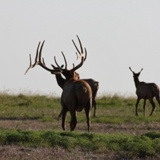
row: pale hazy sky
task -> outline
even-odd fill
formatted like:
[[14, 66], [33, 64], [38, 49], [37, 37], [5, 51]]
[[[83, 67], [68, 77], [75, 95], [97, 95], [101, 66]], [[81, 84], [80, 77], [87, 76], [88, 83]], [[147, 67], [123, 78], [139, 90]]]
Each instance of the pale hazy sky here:
[[45, 44], [43, 50], [43, 56], [48, 67], [53, 63], [53, 57], [56, 56], [57, 60], [60, 64], [64, 64], [61, 51], [65, 53], [68, 63], [70, 69], [73, 63], [78, 64], [75, 53], [76, 51], [71, 41], [73, 38], [78, 45], [76, 35], [80, 36], [83, 46], [87, 48], [88, 56], [83, 66], [77, 71], [82, 78], [92, 78], [99, 81], [100, 86], [99, 91], [99, 95], [103, 94], [118, 93], [126, 95], [135, 94], [135, 88], [132, 74], [128, 67], [130, 66], [135, 72], [139, 72], [143, 68], [140, 78], [140, 80], [148, 82], [155, 82], [160, 86], [160, 0], [78, 0], [80, 1], [72, 0], [16, 0], [12, 1], [8, 0], [0, 0], [0, 67], [0, 92], [17, 93], [31, 93], [50, 94], [60, 96], [61, 90], [56, 83], [55, 76], [46, 71], [39, 66], [37, 66], [25, 75], [23, 74], [29, 65], [29, 54], [32, 54], [32, 60], [33, 62], [38, 42], [45, 40]]

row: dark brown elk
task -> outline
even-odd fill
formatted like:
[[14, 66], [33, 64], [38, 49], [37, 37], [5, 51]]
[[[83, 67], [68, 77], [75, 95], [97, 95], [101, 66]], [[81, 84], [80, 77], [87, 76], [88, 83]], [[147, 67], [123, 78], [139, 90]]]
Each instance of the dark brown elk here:
[[95, 79], [81, 79], [87, 82], [90, 86], [92, 91], [92, 106], [94, 109], [93, 117], [94, 116], [95, 118], [96, 114], [96, 105], [97, 107], [96, 98], [97, 92], [99, 88], [99, 82], [94, 80]]
[[[45, 66], [44, 59], [41, 58], [42, 50], [44, 42], [42, 44], [39, 50], [40, 42], [38, 45], [36, 55], [35, 62], [32, 66], [31, 59], [31, 54], [30, 57], [30, 65], [28, 69], [26, 70], [25, 74], [27, 73], [29, 69], [34, 67], [35, 65], [39, 65], [46, 70], [52, 73], [53, 74], [62, 73], [66, 80], [66, 81], [63, 87], [63, 91], [61, 96], [62, 114], [62, 127], [64, 131], [65, 129], [65, 120], [67, 112], [69, 111], [71, 116], [70, 129], [72, 132], [75, 128], [77, 123], [76, 111], [81, 112], [84, 108], [87, 120], [88, 132], [90, 129], [90, 111], [92, 107], [92, 92], [90, 87], [88, 83], [82, 80], [80, 80], [77, 78], [77, 74], [75, 71], [81, 67], [86, 59], [87, 53], [86, 48], [84, 53], [80, 39], [77, 36], [80, 46], [81, 50], [80, 55], [81, 61], [78, 65], [71, 69], [67, 69], [67, 61], [62, 51], [62, 54], [65, 61], [65, 67], [64, 69], [59, 66], [57, 62], [55, 56], [54, 59], [56, 64], [58, 68], [59, 69], [51, 69]], [[75, 42], [72, 39], [73, 43]], [[76, 47], [75, 45], [76, 49], [79, 49]]]
[[86, 114], [87, 120], [88, 132], [90, 129], [90, 120], [89, 122], [90, 115], [90, 111], [92, 107], [92, 92], [90, 87], [88, 83], [82, 80], [78, 80], [77, 78], [77, 74], [75, 71], [80, 68], [83, 64], [87, 56], [87, 51], [85, 48], [83, 52], [83, 50], [82, 45], [80, 40], [77, 35], [80, 46], [81, 51], [79, 51], [73, 40], [72, 40], [77, 50], [80, 55], [81, 61], [78, 65], [69, 70], [68, 68], [67, 70], [67, 61], [62, 51], [62, 55], [63, 55], [65, 62], [65, 69], [62, 69], [58, 64], [55, 57], [54, 58], [56, 64], [59, 69], [61, 69], [63, 75], [66, 79], [66, 82], [64, 86], [63, 85], [63, 90], [61, 98], [62, 112], [62, 127], [65, 131], [65, 119], [67, 111], [70, 111], [71, 117], [70, 129], [73, 130], [75, 129], [77, 123], [76, 112], [77, 111], [79, 112], [83, 110], [84, 109]]
[[[92, 107], [94, 108], [94, 112], [93, 115], [95, 118], [96, 114], [96, 95], [99, 88], [99, 82], [94, 80], [95, 79], [91, 79], [92, 78], [88, 79], [80, 79], [85, 81], [90, 85], [92, 92]], [[62, 74], [61, 73], [57, 73], [56, 75], [55, 73], [56, 80], [60, 88], [63, 90], [63, 87], [66, 81], [66, 79], [62, 77]], [[58, 69], [56, 66], [52, 65], [52, 66], [54, 69]], [[79, 75], [77, 72], [77, 77], [79, 80]], [[59, 119], [61, 116], [61, 112], [58, 117]], [[60, 67], [63, 68], [63, 65]]]
[[129, 68], [133, 74], [134, 81], [136, 89], [137, 98], [136, 107], [136, 117], [138, 114], [138, 110], [137, 110], [139, 102], [142, 99], [144, 99], [143, 110], [144, 108], [144, 117], [146, 114], [145, 110], [146, 102], [147, 98], [150, 102], [152, 106], [152, 110], [150, 114], [150, 116], [152, 115], [154, 111], [156, 106], [153, 100], [154, 96], [156, 98], [160, 106], [160, 90], [157, 84], [153, 83], [148, 83], [139, 81], [139, 77], [141, 72], [143, 69], [143, 67], [140, 72], [136, 73], [133, 71], [132, 70], [130, 66]]

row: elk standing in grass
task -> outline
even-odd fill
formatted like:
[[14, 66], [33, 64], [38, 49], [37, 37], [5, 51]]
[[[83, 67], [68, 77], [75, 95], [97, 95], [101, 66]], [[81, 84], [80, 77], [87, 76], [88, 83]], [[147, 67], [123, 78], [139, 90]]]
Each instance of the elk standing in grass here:
[[76, 66], [70, 70], [67, 69], [67, 61], [62, 51], [62, 55], [63, 55], [65, 62], [65, 69], [61, 68], [58, 64], [55, 57], [54, 58], [56, 64], [58, 68], [59, 69], [51, 69], [45, 66], [44, 59], [41, 58], [41, 54], [44, 42], [42, 44], [39, 51], [40, 42], [38, 45], [35, 60], [35, 62], [32, 66], [31, 59], [31, 54], [30, 57], [30, 65], [28, 69], [26, 70], [25, 74], [27, 73], [29, 69], [34, 67], [36, 65], [40, 65], [40, 66], [53, 74], [59, 73], [61, 72], [64, 76], [66, 79], [66, 81], [63, 87], [63, 91], [61, 96], [62, 114], [62, 127], [64, 131], [65, 129], [65, 120], [67, 111], [69, 111], [71, 115], [70, 129], [72, 132], [75, 128], [77, 123], [76, 112], [77, 111], [79, 112], [83, 110], [84, 108], [87, 120], [88, 132], [90, 129], [90, 111], [92, 107], [92, 92], [91, 88], [88, 83], [82, 80], [78, 80], [77, 75], [75, 71], [80, 68], [83, 65], [85, 58], [86, 60], [87, 52], [85, 48], [85, 54], [83, 51], [82, 45], [80, 40], [77, 35], [81, 50], [80, 54], [81, 62]]
[[136, 117], [138, 114], [138, 110], [137, 110], [139, 102], [142, 99], [144, 99], [143, 110], [144, 108], [144, 116], [146, 115], [145, 110], [146, 101], [148, 98], [152, 106], [152, 110], [150, 114], [150, 116], [152, 115], [154, 111], [156, 106], [155, 105], [154, 101], [153, 100], [154, 96], [156, 98], [160, 106], [160, 90], [157, 84], [153, 83], [140, 82], [139, 80], [139, 76], [141, 72], [144, 69], [141, 69], [141, 71], [137, 73], [133, 72], [130, 66], [129, 68], [133, 74], [133, 76], [135, 84], [137, 97], [136, 108]]
[[[92, 78], [88, 79], [80, 79], [85, 81], [90, 85], [92, 92], [92, 106], [94, 109], [93, 117], [94, 116], [95, 118], [96, 114], [96, 104], [97, 106], [96, 102], [95, 98], [96, 100], [96, 95], [99, 88], [99, 82], [94, 80], [95, 79], [91, 79]], [[57, 73], [56, 75], [55, 73], [56, 80], [60, 88], [63, 90], [63, 87], [66, 82], [66, 79], [62, 77], [62, 74], [61, 73]], [[53, 65], [52, 64], [53, 69], [58, 69], [58, 67], [57, 67]], [[75, 72], [77, 75], [77, 79], [79, 79], [79, 74]], [[58, 117], [59, 118], [61, 117], [61, 113], [63, 112], [61, 112]], [[63, 68], [63, 65], [60, 67]]]

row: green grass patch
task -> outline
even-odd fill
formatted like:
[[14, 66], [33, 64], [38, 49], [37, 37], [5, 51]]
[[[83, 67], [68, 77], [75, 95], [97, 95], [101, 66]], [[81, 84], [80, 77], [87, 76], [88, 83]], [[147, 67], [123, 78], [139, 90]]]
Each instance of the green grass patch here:
[[[10, 119], [15, 120], [34, 119], [38, 120], [42, 122], [51, 122], [56, 121], [59, 114], [61, 110], [60, 98], [49, 97], [45, 96], [34, 95], [30, 96], [24, 95], [23, 94], [15, 95], [0, 94], [0, 118], [1, 120]], [[143, 116], [143, 100], [141, 100], [141, 101], [138, 108], [139, 116], [135, 116], [135, 108], [136, 98], [134, 97], [127, 97], [119, 96], [115, 94], [115, 95], [111, 96], [109, 95], [97, 98], [97, 105], [96, 116], [94, 119], [93, 114], [93, 110], [92, 108], [91, 117], [91, 122], [106, 123], [118, 124], [127, 123], [134, 123], [138, 124], [143, 123], [160, 122], [160, 109], [156, 101], [154, 100], [157, 106], [157, 107], [154, 114], [150, 117], [149, 115], [151, 111], [151, 106], [149, 102], [147, 100], [146, 109], [146, 117]], [[85, 122], [86, 120], [85, 114], [83, 110], [82, 112], [78, 113], [77, 112], [77, 116], [78, 122]], [[67, 117], [67, 121], [70, 121], [70, 115], [68, 112]]]
[[98, 153], [105, 153], [106, 150], [108, 150], [120, 152], [124, 152], [128, 154], [128, 156], [135, 156], [139, 157], [144, 158], [144, 157], [153, 156], [156, 154], [160, 154], [160, 132], [149, 132], [145, 134], [138, 136], [131, 135], [125, 134], [109, 134], [87, 133], [68, 132], [54, 131], [32, 131], [10, 130], [1, 130], [0, 133], [0, 144], [3, 145], [9, 145], [13, 144], [16, 145], [20, 145], [32, 147], [62, 147], [70, 151], [74, 150], [76, 148], [74, 147], [79, 147], [86, 151], [90, 151]]

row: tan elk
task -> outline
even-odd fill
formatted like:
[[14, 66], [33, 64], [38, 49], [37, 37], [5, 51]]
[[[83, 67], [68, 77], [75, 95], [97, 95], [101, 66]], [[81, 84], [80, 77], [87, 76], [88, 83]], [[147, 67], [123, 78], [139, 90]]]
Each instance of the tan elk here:
[[133, 74], [133, 76], [135, 84], [137, 97], [136, 108], [136, 117], [138, 114], [138, 110], [137, 110], [139, 102], [142, 99], [144, 99], [143, 110], [144, 108], [144, 116], [146, 115], [145, 111], [146, 101], [148, 98], [152, 106], [152, 110], [150, 114], [150, 116], [152, 115], [154, 111], [156, 106], [155, 105], [154, 101], [153, 100], [154, 96], [156, 98], [160, 106], [160, 90], [157, 84], [153, 83], [148, 83], [139, 81], [139, 76], [141, 72], [144, 69], [142, 68], [140, 72], [136, 73], [133, 71], [132, 70], [130, 66], [129, 68]]
[[[64, 76], [66, 80], [65, 84], [63, 87], [63, 91], [61, 96], [62, 114], [62, 127], [64, 131], [65, 129], [65, 120], [67, 112], [69, 111], [71, 116], [70, 129], [72, 132], [75, 128], [77, 123], [76, 112], [77, 111], [79, 112], [83, 110], [84, 108], [87, 120], [88, 132], [90, 129], [90, 111], [92, 107], [92, 92], [90, 87], [88, 83], [82, 80], [79, 80], [75, 71], [80, 68], [83, 64], [86, 58], [87, 54], [87, 52], [86, 48], [84, 53], [81, 42], [78, 36], [77, 37], [80, 45], [81, 51], [82, 52], [79, 52], [81, 60], [81, 62], [76, 66], [69, 70], [68, 68], [67, 70], [67, 61], [62, 51], [62, 53], [65, 63], [65, 67], [64, 69], [58, 65], [58, 64], [55, 57], [54, 58], [56, 64], [58, 68], [59, 69], [51, 69], [46, 66], [42, 57], [41, 59], [42, 49], [44, 44], [44, 40], [39, 50], [40, 42], [38, 45], [36, 53], [35, 62], [32, 66], [31, 58], [31, 54], [30, 57], [30, 65], [26, 71], [25, 74], [27, 73], [29, 69], [34, 67], [37, 65], [39, 65], [46, 70], [52, 73], [52, 74], [56, 74], [61, 72]], [[73, 43], [75, 42], [72, 39]], [[77, 50], [77, 46], [75, 46], [76, 48]]]

